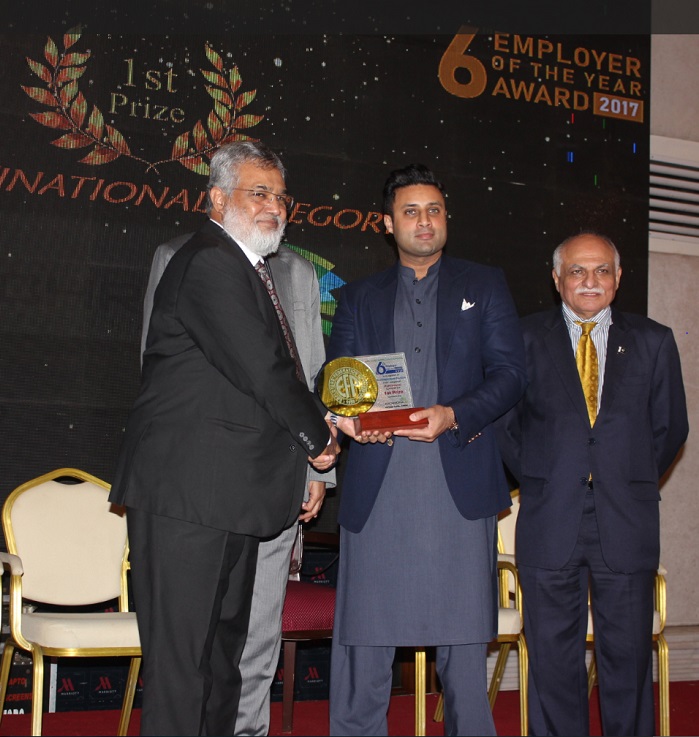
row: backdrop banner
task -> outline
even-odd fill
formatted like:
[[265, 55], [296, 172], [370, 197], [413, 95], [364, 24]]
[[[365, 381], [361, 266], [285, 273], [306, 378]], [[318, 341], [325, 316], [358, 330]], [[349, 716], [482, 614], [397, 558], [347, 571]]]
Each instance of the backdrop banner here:
[[381, 185], [391, 170], [416, 161], [432, 167], [448, 188], [449, 254], [503, 267], [521, 315], [553, 305], [551, 251], [565, 237], [585, 228], [607, 233], [619, 246], [625, 271], [618, 306], [644, 313], [647, 289], [650, 46], [649, 35], [529, 35], [464, 26], [449, 35], [212, 34], [128, 35], [60, 24], [46, 34], [16, 33], [3, 36], [0, 123], [1, 286], [0, 499], [25, 480], [63, 465], [77, 466], [110, 482], [129, 409], [138, 391], [142, 301], [152, 256], [157, 245], [204, 222], [204, 194], [211, 154], [225, 141], [260, 139], [281, 155], [288, 169], [288, 189], [296, 200], [287, 232], [288, 244], [313, 262], [320, 280], [325, 334], [330, 332], [338, 286], [393, 264], [396, 254], [382, 224]]

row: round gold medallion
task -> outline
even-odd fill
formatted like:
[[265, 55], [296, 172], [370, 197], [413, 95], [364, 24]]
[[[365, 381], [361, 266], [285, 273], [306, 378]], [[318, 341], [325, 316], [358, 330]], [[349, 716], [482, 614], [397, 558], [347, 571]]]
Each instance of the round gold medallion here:
[[372, 407], [378, 397], [378, 385], [375, 377], [368, 365], [358, 359], [347, 357], [341, 357], [328, 362], [324, 368], [319, 379], [321, 400], [328, 409], [335, 414], [343, 416], [354, 417], [366, 412]]

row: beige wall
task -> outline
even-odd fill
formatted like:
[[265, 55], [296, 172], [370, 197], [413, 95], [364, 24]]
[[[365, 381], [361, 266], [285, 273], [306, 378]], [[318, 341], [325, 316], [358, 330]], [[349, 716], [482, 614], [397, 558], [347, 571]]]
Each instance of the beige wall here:
[[661, 562], [667, 570], [669, 624], [699, 624], [699, 583], [696, 579], [696, 565], [699, 560], [699, 497], [697, 479], [699, 475], [699, 343], [699, 319], [695, 289], [699, 281], [699, 257], [659, 253], [650, 253], [649, 316], [672, 328], [681, 354], [684, 381], [690, 416], [690, 434], [686, 444], [662, 488], [661, 521]]
[[697, 74], [699, 70], [699, 35], [655, 35], [651, 37], [651, 134], [692, 141], [699, 141], [699, 91], [697, 83]]
[[[662, 488], [661, 521], [661, 561], [668, 571], [668, 624], [699, 624], [699, 587], [693, 567], [699, 559], [699, 393], [699, 297], [696, 291], [699, 280], [699, 244], [695, 245], [697, 255], [686, 255], [687, 247], [684, 243], [683, 255], [655, 252], [649, 253], [649, 284], [648, 315], [672, 328], [681, 354], [690, 418], [690, 436], [681, 455]], [[699, 35], [656, 35], [651, 38], [651, 134], [699, 142], [699, 86], [696, 81], [699, 64]]]

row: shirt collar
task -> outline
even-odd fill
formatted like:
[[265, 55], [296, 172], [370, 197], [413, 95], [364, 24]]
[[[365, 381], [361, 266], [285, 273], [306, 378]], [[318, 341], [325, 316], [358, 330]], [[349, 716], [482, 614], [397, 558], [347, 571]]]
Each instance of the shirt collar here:
[[562, 310], [564, 318], [568, 327], [574, 326], [578, 322], [593, 322], [599, 325], [612, 325], [611, 309], [610, 305], [604, 308], [594, 316], [588, 320], [583, 320], [577, 315], [564, 303], [562, 303]]

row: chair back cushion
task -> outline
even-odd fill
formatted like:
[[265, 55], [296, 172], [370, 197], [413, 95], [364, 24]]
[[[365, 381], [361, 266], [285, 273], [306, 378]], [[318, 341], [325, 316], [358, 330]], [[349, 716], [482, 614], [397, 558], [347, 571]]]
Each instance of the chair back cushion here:
[[3, 525], [9, 552], [19, 555], [23, 564], [23, 597], [31, 600], [57, 605], [87, 605], [110, 600], [119, 597], [122, 566], [127, 537], [125, 516], [114, 512], [108, 498], [108, 489], [90, 481], [68, 484], [49, 479], [35, 485], [25, 484], [10, 495], [3, 511]]

